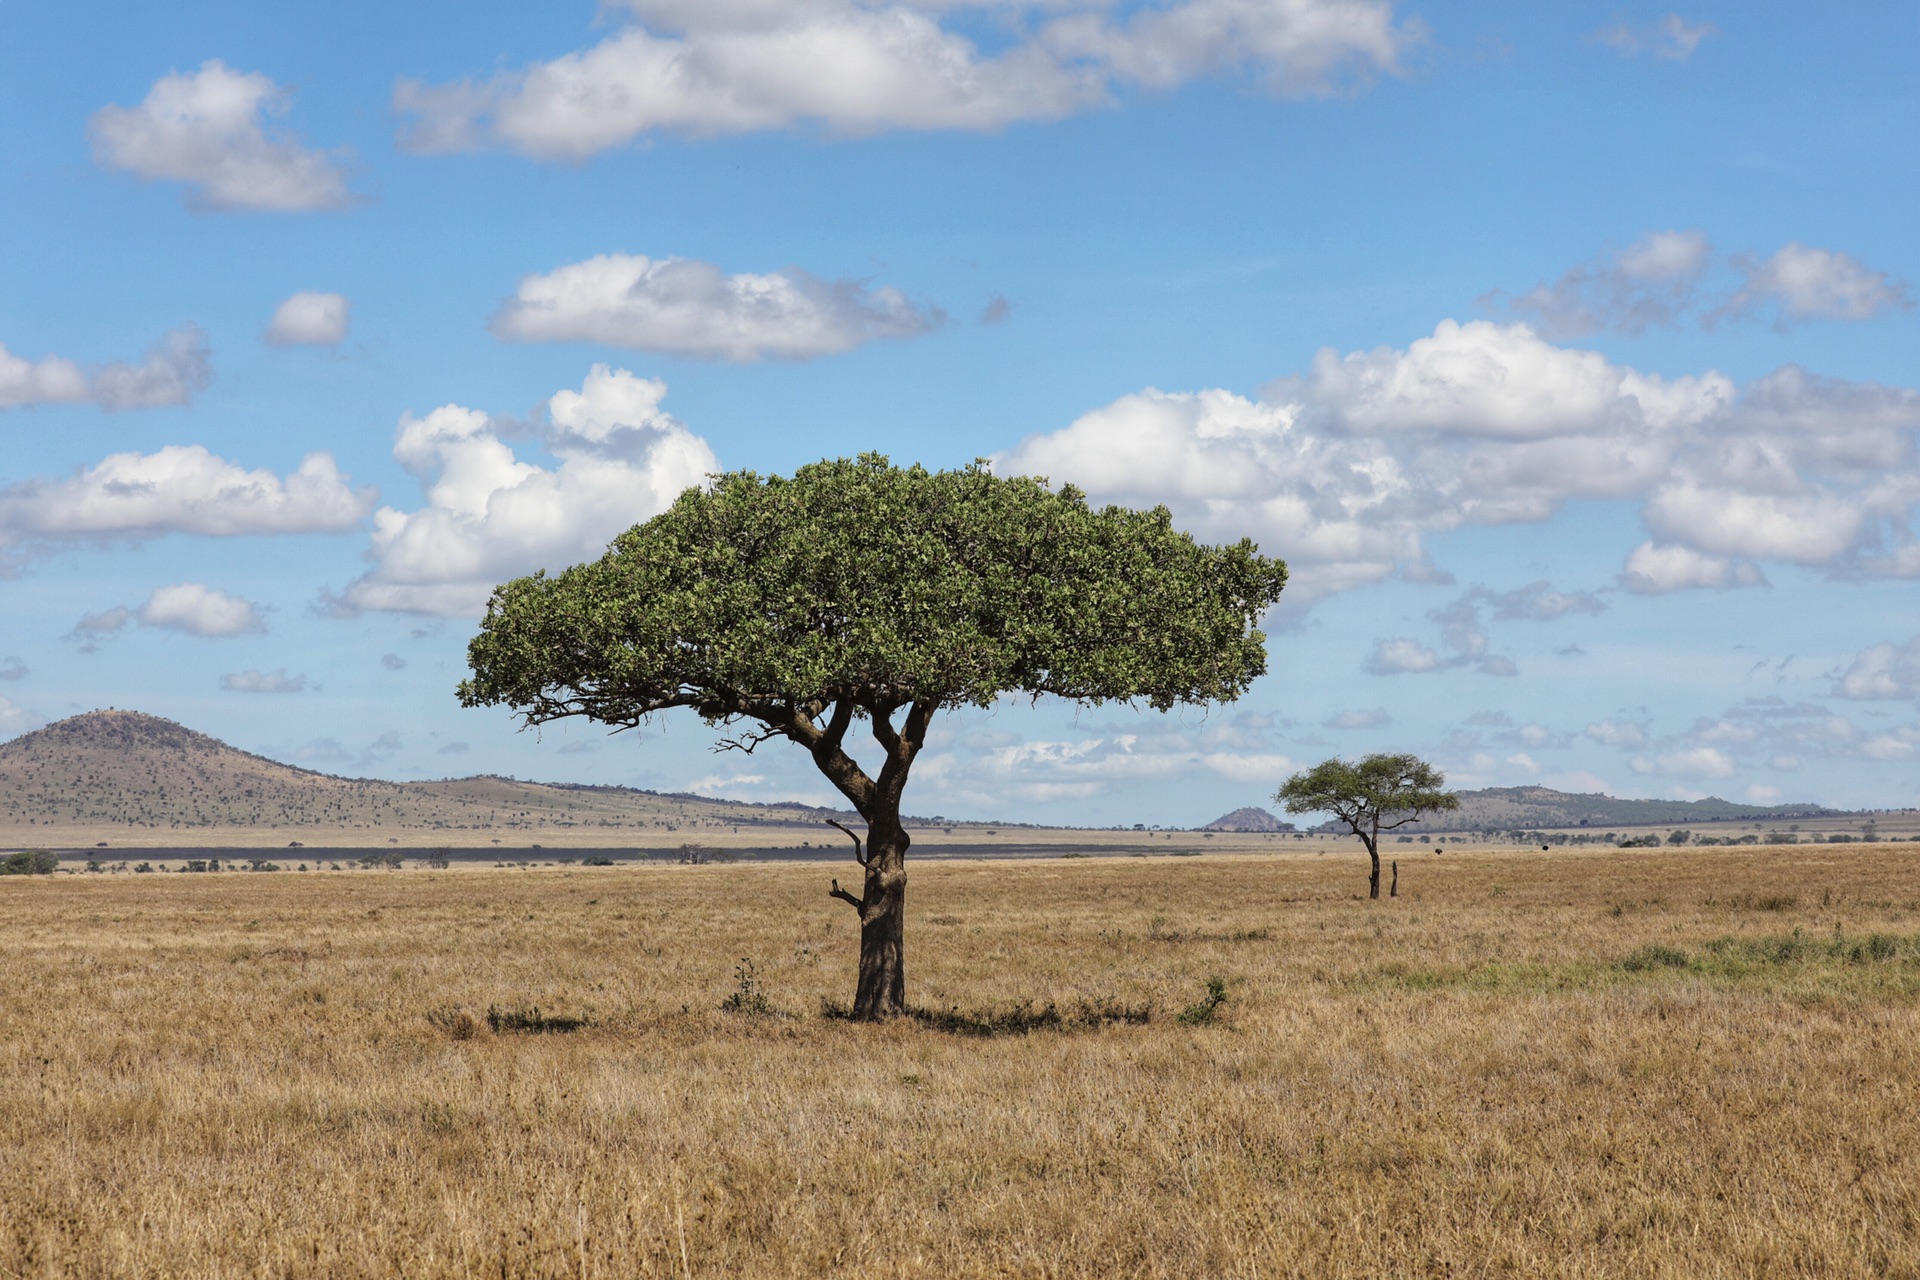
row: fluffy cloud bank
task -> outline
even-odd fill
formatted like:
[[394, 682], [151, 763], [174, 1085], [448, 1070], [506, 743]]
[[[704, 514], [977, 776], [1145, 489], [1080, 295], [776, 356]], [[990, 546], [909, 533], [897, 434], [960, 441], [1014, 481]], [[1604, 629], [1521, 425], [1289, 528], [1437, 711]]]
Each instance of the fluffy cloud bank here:
[[183, 325], [165, 334], [138, 363], [116, 362], [86, 370], [64, 357], [47, 356], [35, 361], [15, 355], [0, 343], [0, 410], [54, 403], [90, 403], [111, 411], [183, 406], [208, 385], [212, 375], [210, 353], [205, 333], [195, 325]]
[[282, 478], [265, 469], [247, 470], [196, 445], [166, 447], [152, 454], [117, 453], [64, 479], [33, 479], [0, 488], [0, 567], [26, 558], [37, 547], [85, 542], [144, 540], [175, 532], [217, 536], [346, 531], [360, 522], [372, 508], [375, 496], [371, 489], [352, 489], [328, 453], [309, 454], [295, 471]]
[[1019, 121], [1057, 119], [1107, 103], [1122, 88], [1168, 89], [1205, 76], [1239, 75], [1283, 96], [1325, 96], [1399, 70], [1405, 51], [1423, 37], [1417, 22], [1396, 22], [1391, 0], [1184, 0], [1123, 15], [1094, 0], [1020, 0], [992, 6], [1016, 37], [1001, 53], [987, 54], [942, 21], [979, 4], [874, 0], [623, 0], [628, 23], [592, 48], [487, 80], [433, 86], [402, 80], [395, 93], [395, 107], [411, 119], [403, 141], [418, 151], [451, 151], [493, 145], [545, 159], [577, 160], [660, 130], [705, 136], [817, 123], [839, 134], [862, 134], [897, 129], [996, 129]]
[[1861, 700], [1887, 700], [1920, 699], [1920, 635], [1902, 644], [1884, 643], [1873, 646], [1858, 654], [1846, 671], [1837, 678], [1833, 691], [1833, 696]]
[[528, 275], [490, 324], [497, 336], [517, 341], [587, 341], [635, 349], [722, 360], [803, 359], [847, 351], [875, 338], [912, 338], [933, 331], [945, 318], [937, 309], [920, 309], [895, 288], [871, 289], [853, 280], [827, 281], [795, 268], [768, 274], [726, 274], [712, 264], [693, 260], [612, 254], [565, 266], [547, 275]]
[[[1920, 391], [1819, 378], [1791, 365], [1741, 387], [1717, 371], [1667, 379], [1613, 363], [1597, 353], [1555, 346], [1524, 325], [1445, 321], [1406, 349], [1319, 353], [1308, 374], [1275, 382], [1259, 400], [1218, 389], [1187, 393], [1150, 389], [1120, 398], [1053, 433], [1030, 437], [995, 460], [998, 470], [1074, 482], [1101, 500], [1168, 505], [1185, 527], [1210, 538], [1253, 537], [1294, 569], [1289, 594], [1296, 605], [1394, 575], [1432, 578], [1424, 538], [1466, 526], [1539, 522], [1580, 498], [1637, 500], [1657, 544], [1628, 560], [1627, 584], [1646, 591], [1758, 582], [1751, 560], [1779, 560], [1849, 574], [1920, 577], [1920, 545], [1913, 537]], [[1381, 666], [1403, 671], [1436, 669], [1447, 660], [1411, 641], [1378, 657]]]
[[986, 806], [1005, 803], [1008, 796], [1026, 804], [1082, 799], [1119, 789], [1179, 779], [1211, 776], [1268, 789], [1299, 766], [1274, 746], [1271, 717], [1248, 712], [1222, 722], [1189, 727], [1154, 716], [1086, 725], [1070, 738], [1030, 740], [984, 727], [956, 729], [952, 722], [940, 726], [915, 771], [916, 784], [928, 801]]
[[265, 631], [264, 620], [255, 604], [200, 583], [180, 583], [156, 589], [136, 612], [142, 625], [173, 630], [201, 637], [223, 637]]
[[142, 626], [175, 631], [204, 638], [228, 637], [266, 631], [261, 610], [255, 604], [200, 583], [190, 582], [159, 587], [138, 607], [118, 606], [80, 618], [71, 637], [87, 641], [120, 631], [135, 620]]
[[1627, 247], [1571, 268], [1553, 283], [1542, 283], [1515, 297], [1497, 289], [1480, 298], [1481, 304], [1525, 318], [1550, 337], [1575, 337], [1604, 329], [1637, 335], [1652, 327], [1674, 327], [1690, 318], [1706, 328], [1754, 315], [1772, 314], [1778, 327], [1813, 319], [1863, 321], [1914, 306], [1906, 285], [1842, 252], [1789, 243], [1764, 260], [1744, 253], [1730, 257], [1714, 283], [1708, 277], [1716, 262], [1713, 246], [1703, 231], [1654, 231]]
[[593, 367], [580, 391], [562, 391], [551, 398], [539, 429], [545, 449], [558, 462], [550, 468], [521, 460], [501, 437], [505, 425], [476, 410], [448, 404], [422, 417], [401, 419], [393, 454], [421, 483], [428, 504], [411, 512], [385, 506], [376, 512], [369, 555], [374, 567], [332, 603], [341, 610], [395, 610], [447, 616], [477, 616], [497, 583], [542, 568], [555, 569], [600, 555], [615, 534], [662, 511], [683, 491], [719, 469], [710, 447], [660, 408], [666, 384], [602, 365]]
[[159, 79], [136, 108], [108, 105], [91, 117], [91, 135], [96, 162], [148, 180], [179, 181], [190, 185], [189, 206], [212, 211], [300, 211], [343, 207], [352, 201], [338, 157], [307, 149], [291, 138], [267, 132], [265, 118], [286, 110], [288, 95], [264, 74], [238, 72], [213, 59], [191, 74], [174, 73]]

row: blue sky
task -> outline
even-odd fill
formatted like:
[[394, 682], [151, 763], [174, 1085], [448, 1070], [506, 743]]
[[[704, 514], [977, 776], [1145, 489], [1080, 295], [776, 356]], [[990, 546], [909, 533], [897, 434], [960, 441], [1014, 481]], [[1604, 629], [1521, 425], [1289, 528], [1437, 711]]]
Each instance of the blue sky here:
[[827, 797], [800, 754], [715, 755], [697, 719], [610, 739], [588, 725], [520, 733], [505, 713], [460, 710], [452, 694], [489, 584], [584, 558], [713, 467], [774, 471], [871, 448], [940, 467], [983, 456], [1130, 504], [1162, 503], [1207, 538], [1253, 537], [1293, 567], [1288, 599], [1270, 620], [1270, 671], [1239, 704], [1176, 714], [1024, 703], [944, 718], [908, 797], [914, 811], [1054, 822], [1187, 825], [1265, 798], [1290, 770], [1339, 752], [1418, 750], [1460, 783], [1888, 807], [1918, 803], [1920, 317], [1915, 316], [1919, 22], [1910, 6], [1406, 4], [1372, 0], [972, 0], [642, 0], [534, 5], [10, 4], [0, 8], [0, 573], [0, 734], [108, 704], [166, 715], [265, 755], [339, 772], [405, 778], [488, 772], [768, 799]]

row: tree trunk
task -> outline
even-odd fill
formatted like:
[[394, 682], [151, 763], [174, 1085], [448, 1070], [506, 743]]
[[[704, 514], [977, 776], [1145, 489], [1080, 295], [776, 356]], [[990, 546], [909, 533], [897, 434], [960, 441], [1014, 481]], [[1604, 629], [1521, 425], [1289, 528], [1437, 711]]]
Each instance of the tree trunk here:
[[1369, 837], [1363, 834], [1371, 862], [1370, 887], [1369, 899], [1376, 899], [1380, 898], [1381, 864], [1377, 844], [1377, 836]]
[[896, 814], [875, 816], [869, 823], [868, 859], [860, 913], [861, 931], [857, 989], [852, 1014], [857, 1021], [877, 1021], [906, 1013], [904, 966], [904, 901], [907, 880], [904, 859], [910, 841]]

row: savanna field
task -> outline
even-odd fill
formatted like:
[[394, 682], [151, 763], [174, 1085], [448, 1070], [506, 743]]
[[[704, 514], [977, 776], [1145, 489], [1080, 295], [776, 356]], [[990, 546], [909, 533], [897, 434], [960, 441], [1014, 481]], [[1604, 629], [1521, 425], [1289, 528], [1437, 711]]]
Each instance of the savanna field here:
[[830, 869], [796, 864], [23, 877], [0, 881], [0, 1276], [47, 1276], [1920, 1276], [1920, 845], [1418, 855], [1401, 861], [1401, 897], [1368, 903], [1362, 854], [917, 863], [910, 873], [907, 979], [923, 1017], [867, 1027], [831, 1015], [853, 993], [854, 913], [825, 896]]

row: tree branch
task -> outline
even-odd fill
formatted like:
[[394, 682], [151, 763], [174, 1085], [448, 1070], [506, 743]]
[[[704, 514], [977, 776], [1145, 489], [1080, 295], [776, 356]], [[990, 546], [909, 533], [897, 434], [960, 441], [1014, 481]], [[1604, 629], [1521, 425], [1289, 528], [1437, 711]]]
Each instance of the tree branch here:
[[863, 843], [860, 837], [851, 830], [836, 820], [826, 819], [826, 823], [839, 829], [852, 840], [854, 847], [854, 854], [856, 862], [864, 868], [868, 865], [868, 859], [863, 853]]
[[750, 731], [735, 737], [720, 739], [713, 749], [716, 753], [735, 749], [750, 756], [758, 746], [774, 738], [790, 736], [785, 730], [776, 725], [770, 725], [764, 731]]
[[887, 753], [890, 760], [897, 755], [902, 741], [891, 723], [891, 716], [898, 706], [882, 702], [877, 702], [867, 706], [872, 726], [872, 735], [876, 741]]
[[836, 878], [833, 882], [829, 896], [846, 902], [864, 916], [865, 904], [864, 899], [856, 896], [840, 887]]

